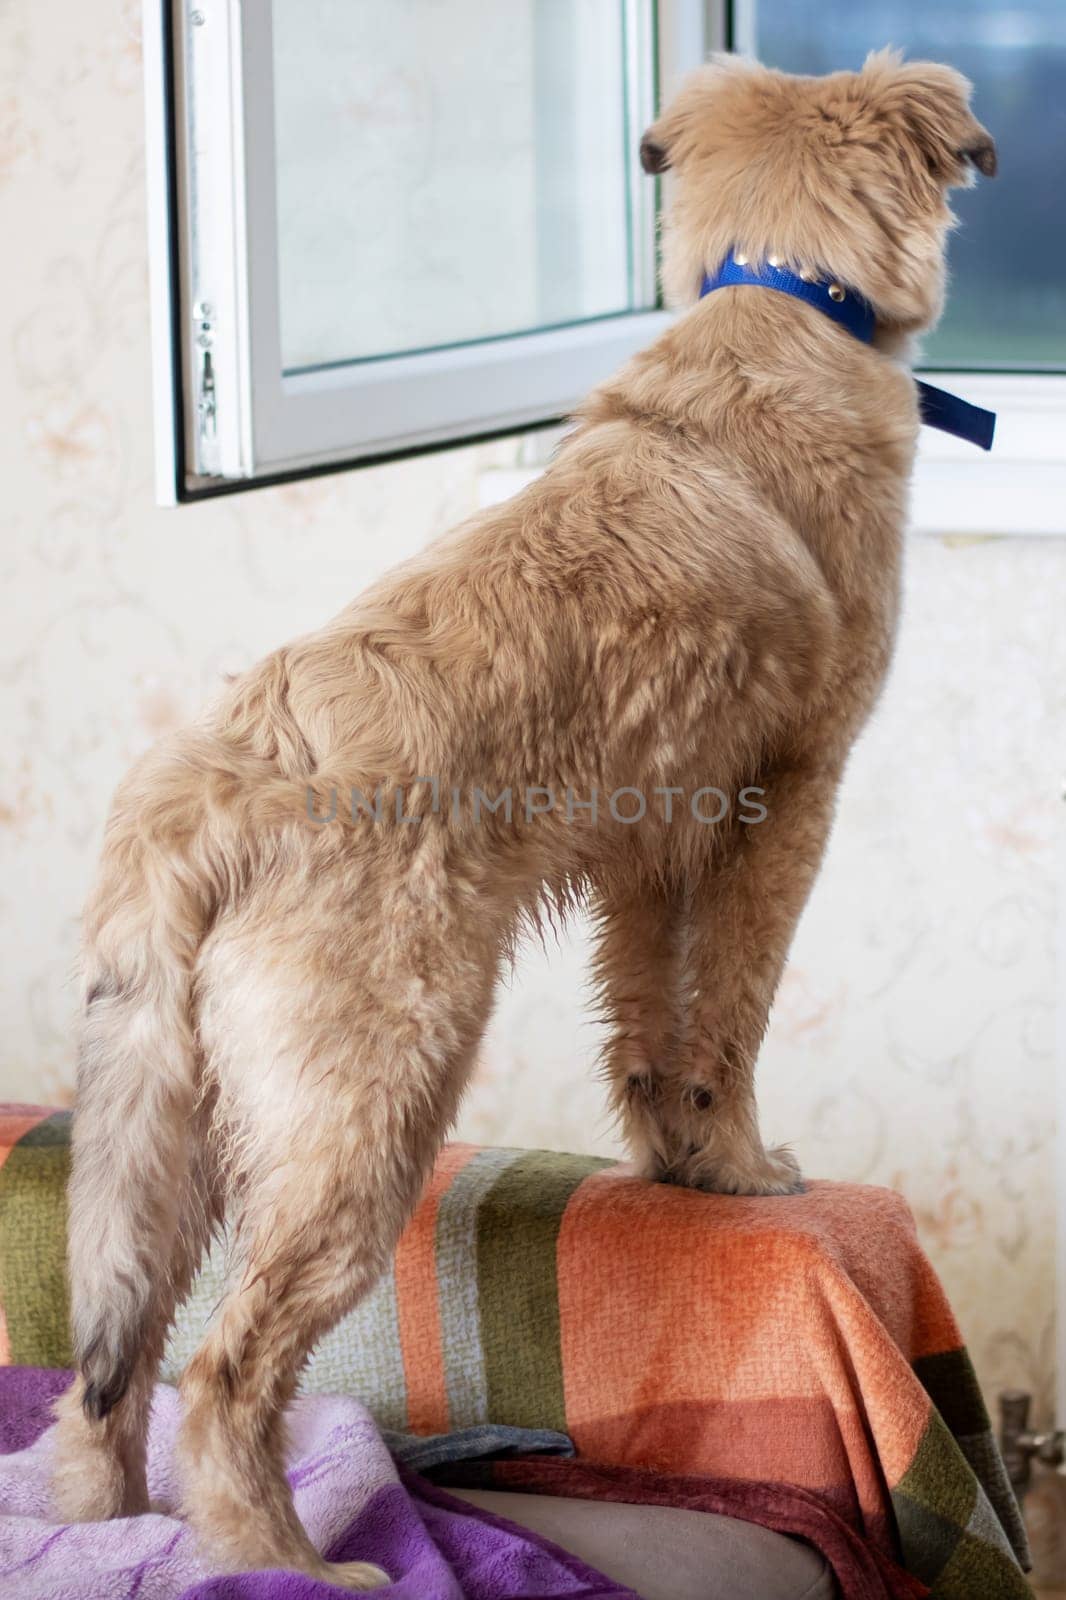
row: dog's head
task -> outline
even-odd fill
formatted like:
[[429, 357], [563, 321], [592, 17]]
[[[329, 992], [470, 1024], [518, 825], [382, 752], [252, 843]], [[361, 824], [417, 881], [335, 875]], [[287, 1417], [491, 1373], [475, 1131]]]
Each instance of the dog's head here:
[[996, 172], [996, 145], [969, 110], [971, 86], [957, 71], [941, 64], [902, 61], [898, 53], [886, 49], [869, 56], [862, 70], [819, 77], [791, 76], [736, 56], [718, 56], [691, 76], [641, 142], [641, 159], [646, 172], [675, 174], [676, 186], [663, 237], [663, 283], [668, 303], [685, 306], [696, 299], [704, 272], [713, 269], [734, 245], [755, 261], [773, 254], [795, 270], [831, 276], [860, 291], [871, 301], [885, 330], [906, 334], [929, 328], [940, 314], [944, 295], [946, 234], [955, 221], [945, 199], [950, 187], [971, 182], [975, 171], [991, 176]]

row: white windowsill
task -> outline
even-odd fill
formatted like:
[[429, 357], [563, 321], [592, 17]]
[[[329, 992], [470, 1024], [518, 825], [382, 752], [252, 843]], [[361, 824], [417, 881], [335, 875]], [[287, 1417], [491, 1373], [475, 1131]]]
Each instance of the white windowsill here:
[[996, 437], [990, 453], [934, 430], [923, 429], [912, 494], [911, 531], [924, 534], [1031, 535], [1066, 535], [1066, 377], [1055, 375], [966, 374], [929, 374], [929, 380], [997, 413]]

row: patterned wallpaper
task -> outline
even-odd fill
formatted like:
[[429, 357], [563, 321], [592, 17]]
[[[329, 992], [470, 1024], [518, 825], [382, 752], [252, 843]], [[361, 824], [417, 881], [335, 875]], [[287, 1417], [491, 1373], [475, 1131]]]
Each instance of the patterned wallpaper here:
[[[2, 209], [0, 574], [5, 602], [0, 640], [0, 1097], [63, 1102], [71, 1091], [69, 971], [79, 911], [112, 786], [136, 751], [198, 706], [222, 673], [326, 618], [371, 577], [475, 506], [484, 469], [515, 459], [513, 444], [459, 451], [170, 512], [153, 509], [137, 6], [50, 0], [32, 6], [0, 3], [0, 205]], [[1066, 540], [913, 540], [898, 661], [880, 709], [852, 759], [827, 867], [808, 908], [760, 1068], [766, 1131], [794, 1141], [808, 1173], [896, 1184], [909, 1196], [925, 1242], [952, 1295], [987, 1388], [1021, 1382], [1049, 1406], [1053, 1376], [1054, 945], [1066, 688]], [[461, 1129], [475, 1139], [611, 1152], [615, 1147], [593, 1072], [597, 1032], [584, 1011], [581, 929], [556, 949], [529, 952], [502, 997]]]

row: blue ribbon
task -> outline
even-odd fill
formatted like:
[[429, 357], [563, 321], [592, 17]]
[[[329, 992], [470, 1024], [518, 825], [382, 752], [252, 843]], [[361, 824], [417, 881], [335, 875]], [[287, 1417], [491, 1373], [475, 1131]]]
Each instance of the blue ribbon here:
[[[701, 286], [701, 298], [722, 287], [752, 286], [772, 289], [812, 305], [862, 342], [871, 343], [876, 327], [876, 313], [868, 301], [856, 291], [829, 280], [809, 282], [785, 268], [761, 264], [738, 263], [732, 251], [715, 272], [706, 274]], [[986, 450], [992, 447], [996, 415], [921, 380], [916, 380], [922, 421], [928, 425], [973, 443]]]
[[969, 403], [960, 397], [921, 380], [917, 380], [921, 417], [925, 424], [973, 443], [987, 451], [992, 448], [996, 423], [996, 413]]

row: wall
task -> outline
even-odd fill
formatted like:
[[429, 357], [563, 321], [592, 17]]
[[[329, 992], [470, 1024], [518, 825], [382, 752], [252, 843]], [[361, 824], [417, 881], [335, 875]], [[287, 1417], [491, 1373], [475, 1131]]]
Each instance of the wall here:
[[[197, 707], [220, 675], [331, 614], [370, 577], [475, 506], [485, 466], [514, 459], [513, 445], [452, 453], [165, 513], [152, 509], [141, 119], [135, 6], [45, 2], [0, 12], [0, 201], [4, 239], [0, 324], [3, 461], [2, 542], [0, 893], [0, 1097], [65, 1102], [71, 1089], [69, 972], [78, 914], [112, 785], [137, 750]], [[850, 768], [829, 861], [802, 927], [761, 1065], [767, 1131], [794, 1140], [808, 1173], [899, 1184], [914, 1206], [924, 1241], [949, 1286], [987, 1388], [1021, 1382], [1048, 1403], [1053, 1372], [1053, 957], [1066, 656], [1061, 620], [1066, 541], [914, 540], [897, 670]], [[462, 1130], [480, 1140], [613, 1150], [592, 1071], [596, 1033], [582, 1012], [580, 938], [553, 952], [531, 954], [502, 998]]]

